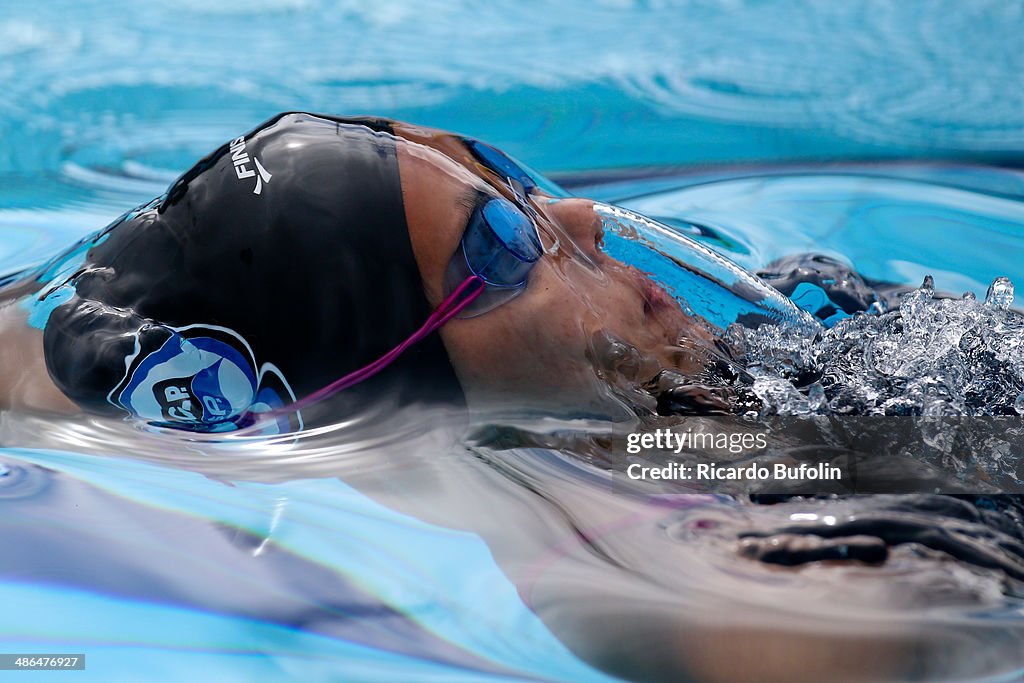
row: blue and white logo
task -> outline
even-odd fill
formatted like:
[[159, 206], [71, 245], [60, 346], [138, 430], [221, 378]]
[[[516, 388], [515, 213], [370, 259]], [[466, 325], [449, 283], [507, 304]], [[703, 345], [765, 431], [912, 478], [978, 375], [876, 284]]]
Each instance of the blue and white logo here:
[[134, 368], [127, 383], [117, 396], [116, 402], [133, 413], [146, 419], [171, 422], [202, 423], [222, 422], [238, 416], [252, 403], [257, 387], [252, 360], [246, 358], [232, 346], [215, 338], [200, 336], [185, 337], [176, 331], [160, 349], [145, 356]]
[[[167, 328], [171, 335], [156, 351], [143, 355], [139, 353], [128, 359], [126, 377], [109, 396], [110, 402], [141, 418], [166, 425], [211, 432], [230, 431], [253, 424], [257, 415], [283, 406], [294, 397], [285, 379], [273, 365], [268, 364], [257, 374], [257, 365], [251, 348], [240, 335], [227, 328], [195, 325], [182, 328]], [[294, 415], [296, 424], [286, 418], [272, 421], [274, 434], [301, 427], [301, 420]]]

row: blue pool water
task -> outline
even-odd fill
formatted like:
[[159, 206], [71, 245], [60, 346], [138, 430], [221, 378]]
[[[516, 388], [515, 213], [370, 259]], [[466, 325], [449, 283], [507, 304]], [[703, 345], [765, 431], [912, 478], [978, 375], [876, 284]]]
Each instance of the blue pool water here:
[[[909, 3], [657, 2], [626, 1], [498, 4], [469, 0], [444, 3], [283, 0], [179, 1], [172, 9], [148, 3], [49, 1], [3, 5], [0, 21], [0, 275], [33, 266], [161, 191], [197, 158], [281, 109], [391, 116], [477, 136], [562, 179], [578, 193], [631, 207], [695, 237], [751, 270], [787, 254], [813, 250], [843, 257], [868, 277], [916, 285], [929, 273], [943, 291], [983, 293], [996, 275], [1024, 283], [1024, 173], [1015, 169], [1024, 151], [1024, 6], [1015, 2], [934, 2], [926, 12]], [[369, 426], [386, 415], [293, 439], [190, 439], [132, 423], [0, 413], [0, 527], [7, 545], [0, 557], [0, 652], [86, 652], [88, 680], [616, 681], [587, 661], [608, 661], [618, 639], [642, 660], [645, 641], [552, 628], [552, 624], [615, 618], [637, 604], [642, 618], [767, 613], [773, 628], [818, 629], [840, 643], [900, 624], [937, 663], [914, 674], [919, 679], [1019, 681], [1024, 626], [1017, 603], [1001, 594], [996, 578], [918, 564], [921, 558], [903, 556], [889, 574], [891, 593], [851, 579], [848, 591], [827, 602], [814, 574], [791, 578], [720, 565], [714, 549], [668, 543], [680, 515], [700, 514], [727, 525], [752, 514], [726, 498], [692, 498], [689, 509], [666, 511], [609, 496], [602, 469], [542, 448], [495, 461], [459, 443], [460, 423], [446, 415], [411, 416], [384, 436]], [[932, 572], [941, 591], [916, 593], [899, 582], [914, 572]], [[868, 598], [899, 595], [904, 612]], [[756, 606], [753, 585], [771, 587]]]

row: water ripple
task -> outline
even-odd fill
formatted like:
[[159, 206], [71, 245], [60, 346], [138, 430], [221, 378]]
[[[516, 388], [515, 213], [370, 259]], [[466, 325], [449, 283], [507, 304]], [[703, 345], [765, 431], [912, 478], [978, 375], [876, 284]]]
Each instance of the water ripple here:
[[[1024, 21], [1018, 3], [951, 1], [930, 5], [927, 11], [899, 2], [802, 3], [586, 3], [578, 0], [553, 6], [533, 0], [507, 7], [471, 0], [439, 6], [400, 2], [381, 7], [355, 1], [332, 5], [316, 0], [251, 3], [182, 3], [170, 17], [156, 6], [119, 2], [88, 6], [59, 0], [14, 8], [0, 24], [0, 77], [8, 95], [0, 105], [0, 131], [16, 145], [0, 156], [0, 170], [53, 169], [66, 160], [112, 168], [139, 151], [164, 158], [161, 166], [178, 171], [219, 143], [277, 111], [298, 108], [341, 113], [379, 113], [414, 117], [489, 137], [528, 158], [552, 159], [552, 144], [589, 119], [593, 139], [606, 141], [599, 151], [577, 139], [554, 164], [564, 167], [615, 166], [692, 158], [694, 152], [718, 159], [768, 153], [779, 155], [1020, 152], [1024, 147], [1024, 52], [1015, 48]], [[715, 146], [700, 138], [738, 123], [761, 128], [745, 151], [732, 148], [730, 132]], [[541, 125], [527, 141], [516, 134], [517, 118], [530, 111]], [[665, 133], [656, 146], [648, 138], [652, 132]]]

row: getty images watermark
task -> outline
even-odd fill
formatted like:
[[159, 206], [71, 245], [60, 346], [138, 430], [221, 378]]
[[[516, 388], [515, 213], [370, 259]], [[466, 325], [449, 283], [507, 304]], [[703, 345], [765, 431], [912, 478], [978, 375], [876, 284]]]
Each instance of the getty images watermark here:
[[1018, 417], [996, 418], [952, 418], [868, 416], [816, 416], [808, 417], [777, 417], [755, 420], [738, 417], [654, 417], [613, 425], [611, 456], [613, 489], [625, 493], [670, 493], [791, 494], [806, 495], [862, 493], [1024, 493], [1024, 466], [1014, 465], [1024, 462], [1024, 422]]
[[[769, 432], [744, 425], [706, 420], [697, 425], [677, 425], [673, 427], [657, 427], [643, 431], [628, 431], [623, 436], [627, 456], [647, 456], [642, 459], [632, 458], [624, 468], [625, 477], [632, 481], [685, 482], [701, 482], [712, 484], [723, 482], [783, 482], [827, 480], [842, 480], [843, 473], [840, 467], [823, 462], [807, 463], [792, 463], [778, 462], [766, 464], [751, 461], [750, 457], [767, 452]], [[728, 457], [730, 462], [718, 462], [718, 455]]]

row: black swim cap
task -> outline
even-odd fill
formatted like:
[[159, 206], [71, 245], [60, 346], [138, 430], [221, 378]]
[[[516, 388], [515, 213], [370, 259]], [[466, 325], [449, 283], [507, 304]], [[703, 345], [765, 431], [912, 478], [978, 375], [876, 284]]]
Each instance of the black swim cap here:
[[[297, 399], [382, 356], [418, 328], [430, 313], [406, 225], [395, 140], [388, 122], [377, 119], [347, 119], [288, 112], [275, 117], [202, 159], [171, 186], [164, 198], [127, 215], [104, 232], [88, 252], [83, 267], [68, 280], [75, 294], [51, 313], [44, 332], [47, 365], [56, 384], [69, 396], [86, 407], [115, 404], [137, 370], [142, 359], [166, 344], [173, 333], [188, 337], [194, 329], [233, 345], [259, 368], [271, 363]], [[375, 378], [343, 392], [339, 399], [359, 406], [377, 392], [402, 392], [408, 400], [461, 399], [461, 392], [440, 338], [431, 334]]]

